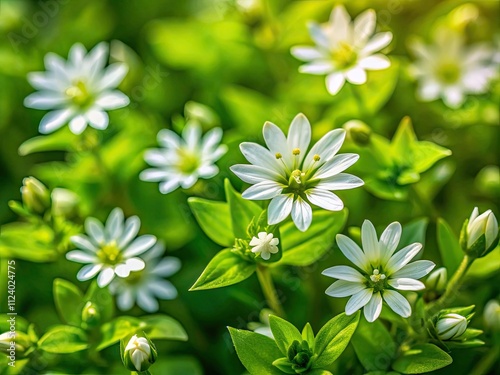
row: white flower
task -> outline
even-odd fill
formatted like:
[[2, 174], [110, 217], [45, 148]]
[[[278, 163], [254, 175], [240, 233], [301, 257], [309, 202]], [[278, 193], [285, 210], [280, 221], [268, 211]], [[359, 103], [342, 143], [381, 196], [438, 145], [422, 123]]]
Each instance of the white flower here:
[[441, 340], [452, 340], [457, 339], [466, 331], [468, 323], [466, 317], [453, 313], [449, 313], [440, 317], [436, 324], [436, 329], [438, 336]]
[[129, 102], [128, 97], [121, 92], [115, 89], [125, 76], [128, 69], [124, 63], [114, 63], [104, 69], [109, 51], [107, 43], [101, 42], [89, 54], [81, 43], [73, 44], [67, 61], [53, 53], [48, 53], [45, 57], [46, 72], [33, 72], [28, 74], [28, 80], [32, 86], [40, 91], [34, 93], [25, 98], [24, 105], [31, 108], [46, 110], [52, 110], [43, 117], [38, 129], [42, 133], [51, 133], [69, 122], [69, 128], [75, 134], [80, 134], [86, 129], [87, 125], [102, 130], [108, 126], [109, 119], [106, 111], [126, 106]]
[[227, 152], [227, 146], [219, 144], [222, 137], [222, 131], [219, 127], [212, 129], [202, 137], [200, 124], [193, 121], [188, 121], [182, 133], [182, 138], [172, 131], [165, 128], [158, 133], [157, 140], [162, 148], [149, 150], [145, 154], [145, 161], [153, 167], [140, 173], [140, 178], [145, 181], [160, 182], [159, 189], [161, 193], [166, 194], [172, 192], [180, 186], [185, 189], [189, 188], [195, 184], [199, 178], [209, 179], [215, 176], [220, 171], [214, 163]]
[[491, 210], [486, 211], [480, 215], [477, 207], [475, 207], [469, 219], [467, 227], [467, 233], [468, 237], [467, 242], [467, 247], [469, 248], [483, 235], [485, 235], [485, 248], [489, 249], [493, 242], [497, 239], [499, 231], [498, 222], [495, 216]]
[[147, 370], [156, 360], [157, 354], [156, 349], [147, 338], [141, 337], [137, 337], [137, 335], [133, 335], [130, 339], [124, 350], [123, 355], [124, 363], [128, 369], [139, 372]]
[[137, 256], [151, 248], [156, 242], [156, 237], [152, 235], [145, 235], [135, 238], [140, 228], [140, 219], [136, 216], [129, 217], [124, 223], [124, 212], [119, 208], [115, 208], [109, 215], [105, 226], [97, 219], [90, 217], [85, 220], [85, 228], [88, 235], [80, 235], [72, 236], [71, 241], [81, 250], [74, 250], [67, 253], [65, 257], [69, 260], [81, 263], [89, 263], [80, 269], [77, 275], [78, 280], [83, 281], [89, 280], [98, 274], [97, 283], [99, 287], [105, 287], [113, 280], [116, 275], [122, 278], [128, 277], [132, 271], [142, 270], [145, 266], [145, 262]]
[[392, 33], [384, 32], [373, 35], [376, 24], [376, 15], [374, 10], [370, 9], [362, 13], [352, 22], [350, 17], [343, 5], [338, 5], [333, 10], [328, 23], [320, 25], [313, 23], [309, 25], [310, 34], [316, 45], [315, 47], [305, 46], [292, 47], [291, 52], [293, 56], [308, 63], [301, 66], [299, 72], [320, 75], [326, 74], [326, 86], [331, 95], [337, 94], [343, 86], [346, 80], [351, 83], [357, 85], [364, 84], [367, 79], [366, 70], [381, 70], [390, 67], [390, 60], [384, 55], [376, 52], [386, 47], [392, 41]]
[[162, 257], [165, 251], [165, 246], [159, 241], [155, 246], [141, 256], [145, 263], [145, 268], [140, 271], [131, 272], [128, 278], [115, 278], [111, 283], [109, 287], [111, 293], [117, 296], [117, 305], [119, 309], [123, 311], [131, 309], [135, 302], [144, 310], [148, 312], [156, 312], [159, 308], [157, 298], [167, 300], [173, 299], [177, 297], [177, 291], [174, 285], [170, 282], [164, 279], [164, 277], [169, 277], [178, 271], [181, 266], [180, 259], [173, 257]]
[[325, 135], [307, 152], [311, 138], [311, 127], [307, 118], [302, 114], [298, 114], [292, 121], [287, 138], [276, 124], [265, 122], [263, 129], [263, 135], [268, 149], [256, 143], [244, 142], [240, 144], [241, 151], [251, 165], [238, 164], [229, 168], [243, 181], [253, 185], [242, 194], [243, 198], [253, 200], [264, 200], [271, 199], [268, 209], [268, 221], [270, 225], [276, 224], [286, 219], [290, 213], [295, 224], [299, 230], [304, 231], [308, 229], [312, 221], [312, 213], [311, 204], [315, 205], [327, 210], [336, 211], [342, 210], [344, 206], [340, 198], [330, 191], [350, 189], [363, 185], [363, 181], [357, 177], [342, 172], [358, 160], [359, 154], [336, 154], [342, 145], [345, 137], [345, 130], [341, 129], [332, 130]]
[[326, 294], [333, 297], [343, 297], [352, 296], [346, 306], [346, 314], [350, 315], [364, 307], [364, 314], [367, 321], [372, 322], [376, 320], [381, 313], [383, 299], [394, 312], [407, 319], [411, 314], [411, 307], [409, 303], [397, 290], [421, 290], [425, 288], [423, 283], [416, 280], [428, 274], [435, 266], [433, 262], [426, 260], [419, 260], [408, 264], [417, 254], [423, 246], [419, 243], [413, 243], [396, 252], [400, 239], [402, 231], [401, 225], [397, 222], [391, 223], [384, 231], [378, 241], [374, 225], [366, 219], [362, 225], [361, 236], [363, 251], [352, 239], [340, 234], [336, 237], [338, 246], [344, 255], [357, 266], [358, 270], [348, 266], [335, 266], [327, 269], [321, 274], [338, 279], [326, 290]]
[[279, 238], [273, 238], [273, 233], [259, 232], [258, 237], [253, 237], [248, 245], [254, 247], [250, 250], [254, 253], [261, 255], [262, 259], [267, 260], [270, 258], [271, 254], [276, 254], [279, 250], [277, 246], [279, 243]]
[[426, 45], [417, 39], [411, 43], [410, 47], [418, 59], [413, 66], [413, 73], [419, 81], [419, 85], [417, 93], [420, 99], [424, 101], [432, 101], [441, 97], [446, 105], [451, 108], [457, 108], [462, 105], [467, 94], [478, 94], [487, 92], [490, 80], [497, 74], [498, 64], [493, 63], [494, 50], [486, 44], [477, 44], [466, 47], [462, 36], [450, 31], [440, 30], [433, 45]]

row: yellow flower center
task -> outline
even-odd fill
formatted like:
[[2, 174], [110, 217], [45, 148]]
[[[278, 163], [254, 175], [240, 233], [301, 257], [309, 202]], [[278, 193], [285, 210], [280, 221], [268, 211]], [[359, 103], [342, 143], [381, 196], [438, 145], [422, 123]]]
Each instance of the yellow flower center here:
[[85, 108], [90, 106], [93, 102], [93, 98], [86, 85], [82, 80], [79, 80], [74, 83], [74, 85], [68, 88], [65, 92], [67, 96], [71, 99], [74, 104], [81, 108]]
[[338, 46], [332, 53], [332, 59], [337, 68], [344, 69], [350, 67], [356, 63], [358, 56], [356, 52], [353, 47], [349, 44], [345, 42], [339, 42]]
[[177, 166], [180, 171], [185, 174], [191, 174], [195, 172], [199, 168], [200, 164], [199, 158], [196, 154], [191, 151], [184, 149], [179, 149], [179, 162]]
[[461, 73], [460, 68], [458, 64], [454, 62], [446, 62], [437, 66], [436, 73], [437, 76], [440, 81], [447, 84], [451, 84], [455, 83], [459, 80]]
[[121, 263], [122, 257], [121, 251], [116, 242], [117, 241], [113, 241], [104, 245], [98, 250], [97, 255], [102, 264], [115, 265]]

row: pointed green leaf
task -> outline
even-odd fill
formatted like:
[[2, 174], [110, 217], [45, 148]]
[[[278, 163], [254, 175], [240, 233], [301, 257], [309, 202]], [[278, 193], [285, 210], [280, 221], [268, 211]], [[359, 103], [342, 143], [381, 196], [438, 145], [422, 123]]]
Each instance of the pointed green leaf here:
[[124, 316], [120, 316], [109, 322], [102, 325], [101, 328], [101, 341], [95, 350], [99, 351], [110, 346], [127, 336], [132, 335], [141, 327], [141, 321], [134, 317]]
[[226, 198], [230, 208], [233, 231], [236, 238], [247, 238], [247, 228], [254, 218], [258, 218], [262, 211], [263, 211], [255, 202], [242, 198], [240, 194], [235, 191], [228, 179], [226, 179], [224, 184], [225, 186]]
[[318, 356], [312, 367], [314, 368], [320, 368], [331, 365], [342, 353], [350, 342], [351, 338], [355, 331], [359, 321], [360, 315], [359, 311], [354, 314], [349, 316], [344, 313], [338, 315], [329, 321], [321, 328], [316, 337], [314, 351]]
[[[402, 248], [416, 242], [421, 243], [425, 248], [425, 242], [427, 226], [429, 221], [428, 218], [417, 218], [403, 226], [402, 233], [398, 249]], [[417, 257], [421, 254], [419, 253]]]
[[180, 323], [175, 319], [169, 316], [157, 314], [158, 315], [154, 315], [144, 316], [140, 318], [145, 325], [143, 331], [147, 334], [150, 339], [166, 339], [183, 341], [187, 341], [188, 337], [186, 332]]
[[275, 341], [266, 336], [253, 332], [244, 330], [240, 330], [228, 327], [230, 334], [238, 356], [241, 362], [249, 372], [251, 374], [281, 375], [283, 374], [279, 369], [271, 364], [276, 360], [282, 357], [282, 354], [276, 345]]
[[276, 342], [276, 344], [284, 356], [286, 357], [289, 348], [296, 339], [300, 344], [303, 340], [300, 333], [296, 327], [292, 324], [285, 320], [276, 316], [271, 315], [269, 318], [270, 327]]
[[37, 152], [50, 151], [71, 151], [75, 149], [79, 138], [70, 131], [69, 128], [66, 127], [56, 132], [49, 135], [37, 136], [29, 139], [20, 145], [18, 151], [19, 155], [24, 156]]
[[82, 319], [82, 310], [84, 303], [83, 298], [83, 294], [75, 285], [68, 281], [61, 279], [55, 279], [53, 285], [53, 291], [56, 308], [62, 320], [69, 325], [80, 326]]
[[206, 235], [214, 242], [224, 247], [229, 247], [233, 245], [235, 238], [233, 233], [229, 206], [227, 203], [208, 200], [194, 197], [189, 197], [188, 203], [198, 223]]
[[315, 338], [313, 330], [309, 322], [304, 327], [302, 331], [302, 339], [307, 341], [310, 347], [313, 348], [314, 346], [314, 342]]
[[70, 326], [60, 325], [52, 328], [42, 336], [38, 342], [38, 348], [47, 352], [61, 354], [72, 353], [87, 349], [88, 348], [87, 335], [81, 328]]
[[400, 357], [396, 359], [392, 366], [393, 369], [403, 374], [419, 374], [434, 371], [447, 366], [453, 362], [452, 358], [445, 352], [443, 350], [432, 344], [419, 344], [404, 352]]
[[256, 263], [250, 262], [244, 259], [239, 255], [229, 249], [225, 249], [216, 254], [212, 260], [209, 263], [198, 279], [190, 289], [190, 291], [218, 288], [235, 284], [246, 279], [254, 273], [256, 269]]
[[413, 153], [413, 168], [416, 172], [421, 173], [428, 170], [431, 167], [439, 160], [451, 155], [453, 153], [449, 150], [434, 143], [426, 141], [421, 141], [414, 146]]
[[443, 218], [439, 218], [437, 222], [437, 237], [440, 254], [444, 265], [447, 269], [449, 275], [453, 275], [458, 268], [463, 258], [464, 254], [459, 244], [458, 238], [457, 238], [448, 224]]
[[415, 142], [417, 142], [417, 138], [413, 129], [412, 122], [410, 118], [406, 116], [401, 121], [392, 140], [391, 144], [391, 148], [392, 154], [394, 159], [397, 160], [405, 165], [412, 165], [412, 160], [408, 160]]

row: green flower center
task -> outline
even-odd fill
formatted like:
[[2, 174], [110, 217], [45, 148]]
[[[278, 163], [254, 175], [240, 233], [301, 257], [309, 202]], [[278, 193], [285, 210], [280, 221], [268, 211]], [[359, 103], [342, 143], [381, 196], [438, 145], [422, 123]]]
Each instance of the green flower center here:
[[348, 68], [354, 65], [358, 58], [358, 54], [351, 45], [345, 42], [340, 42], [336, 50], [332, 52], [332, 59], [337, 68], [344, 69]]
[[437, 76], [440, 81], [447, 84], [451, 84], [455, 83], [459, 80], [461, 72], [459, 65], [454, 62], [447, 62], [441, 64], [437, 66], [436, 71]]
[[298, 340], [294, 340], [292, 344], [289, 348], [287, 354], [288, 359], [292, 365], [292, 369], [298, 374], [305, 372], [311, 368], [312, 364], [313, 351], [309, 348], [308, 342], [304, 340], [300, 344]]
[[179, 162], [177, 166], [180, 171], [185, 174], [191, 174], [195, 172], [200, 166], [200, 162], [199, 158], [196, 154], [189, 150], [183, 149], [179, 149]]
[[79, 80], [74, 83], [74, 85], [66, 89], [65, 93], [71, 100], [75, 105], [83, 109], [89, 107], [93, 103], [94, 99], [88, 89], [86, 84], [81, 80]]
[[114, 265], [122, 263], [122, 256], [121, 249], [117, 245], [116, 240], [106, 244], [101, 247], [97, 252], [97, 256], [101, 263], [109, 265]]
[[387, 287], [387, 278], [385, 274], [383, 273], [378, 269], [374, 269], [372, 275], [369, 276], [369, 280], [367, 284], [368, 288], [373, 288], [375, 293], [382, 291]]

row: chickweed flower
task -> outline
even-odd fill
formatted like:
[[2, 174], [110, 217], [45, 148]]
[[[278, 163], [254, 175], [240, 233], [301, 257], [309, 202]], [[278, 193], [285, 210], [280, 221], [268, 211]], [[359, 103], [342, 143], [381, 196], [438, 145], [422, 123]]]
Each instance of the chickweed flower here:
[[129, 104], [129, 98], [115, 88], [123, 79], [129, 69], [122, 63], [115, 63], [105, 68], [108, 52], [108, 43], [101, 42], [88, 53], [83, 45], [78, 43], [71, 47], [67, 61], [53, 53], [48, 53], [45, 57], [46, 72], [33, 72], [28, 75], [28, 80], [34, 88], [40, 90], [26, 97], [24, 103], [26, 107], [45, 110], [53, 110], [43, 117], [39, 126], [39, 131], [45, 134], [53, 132], [69, 122], [69, 129], [75, 134], [80, 134], [86, 129], [87, 125], [100, 130], [107, 128], [109, 119], [106, 111], [123, 107]]
[[328, 23], [321, 25], [310, 23], [309, 31], [316, 46], [296, 46], [291, 49], [291, 53], [295, 58], [308, 62], [298, 70], [303, 73], [321, 75], [326, 74], [326, 87], [330, 94], [336, 95], [347, 81], [352, 84], [359, 85], [364, 84], [367, 80], [366, 70], [379, 70], [389, 68], [390, 60], [384, 55], [376, 52], [386, 47], [392, 41], [392, 34], [388, 32], [374, 34], [376, 23], [376, 15], [373, 9], [367, 10], [361, 14], [352, 22], [350, 17], [343, 5], [338, 5], [333, 10]]
[[135, 238], [140, 228], [140, 220], [137, 216], [133, 216], [124, 221], [123, 211], [119, 208], [115, 208], [110, 214], [106, 222], [105, 226], [95, 218], [90, 217], [85, 220], [85, 228], [88, 235], [81, 234], [71, 237], [72, 243], [80, 249], [67, 252], [66, 259], [73, 261], [88, 264], [81, 268], [77, 275], [78, 280], [83, 281], [89, 280], [98, 274], [97, 283], [99, 287], [105, 287], [114, 279], [115, 275], [122, 278], [128, 277], [132, 271], [138, 271], [144, 269], [145, 263], [143, 259], [136, 257], [152, 247], [156, 242], [156, 237], [151, 235], [143, 235]]
[[347, 266], [334, 266], [323, 271], [323, 275], [339, 279], [326, 290], [326, 294], [333, 297], [343, 297], [352, 296], [346, 306], [346, 314], [351, 315], [363, 307], [365, 318], [370, 322], [375, 321], [381, 313], [383, 301], [395, 312], [405, 318], [411, 316], [411, 307], [409, 303], [397, 290], [412, 291], [422, 290], [426, 287], [418, 279], [426, 275], [434, 268], [435, 264], [427, 260], [418, 260], [409, 264], [423, 246], [419, 243], [413, 243], [396, 252], [400, 239], [402, 231], [401, 225], [397, 222], [391, 223], [384, 231], [378, 240], [374, 225], [366, 219], [361, 228], [362, 249], [351, 239], [341, 234], [337, 235], [337, 244], [344, 255], [355, 265], [357, 269]]
[[486, 211], [480, 215], [477, 207], [475, 207], [468, 221], [464, 225], [462, 229], [460, 241], [463, 249], [466, 253], [479, 257], [481, 257], [487, 254], [497, 246], [499, 239], [499, 231], [498, 222], [495, 216], [491, 210]]
[[182, 138], [170, 130], [164, 129], [159, 132], [157, 138], [161, 148], [148, 150], [145, 154], [144, 160], [154, 168], [147, 169], [140, 173], [140, 178], [144, 181], [160, 182], [159, 189], [161, 193], [166, 194], [175, 190], [179, 187], [187, 189], [193, 186], [199, 178], [208, 179], [218, 174], [219, 170], [215, 164], [227, 151], [227, 146], [220, 144], [223, 131], [219, 128], [213, 128], [202, 137], [200, 125], [195, 121], [188, 121], [182, 133]]
[[449, 313], [440, 317], [436, 323], [436, 331], [439, 338], [444, 341], [449, 340], [459, 339], [462, 334], [466, 331], [468, 323], [467, 318], [461, 315], [453, 313]]
[[271, 199], [268, 209], [268, 222], [271, 226], [284, 220], [291, 214], [293, 221], [299, 230], [306, 231], [312, 223], [312, 204], [327, 210], [334, 211], [342, 210], [344, 205], [341, 199], [330, 191], [350, 189], [363, 185], [363, 181], [357, 177], [342, 172], [358, 160], [359, 154], [342, 154], [336, 155], [343, 143], [345, 136], [345, 130], [341, 129], [332, 130], [325, 135], [308, 151], [311, 138], [311, 127], [307, 118], [302, 114], [298, 114], [292, 121], [287, 138], [279, 127], [269, 121], [265, 123], [263, 129], [264, 140], [269, 148], [250, 142], [244, 142], [240, 144], [241, 151], [251, 165], [241, 164], [235, 165], [230, 168], [241, 180], [253, 185], [242, 194], [243, 198], [251, 200], [266, 200]]

